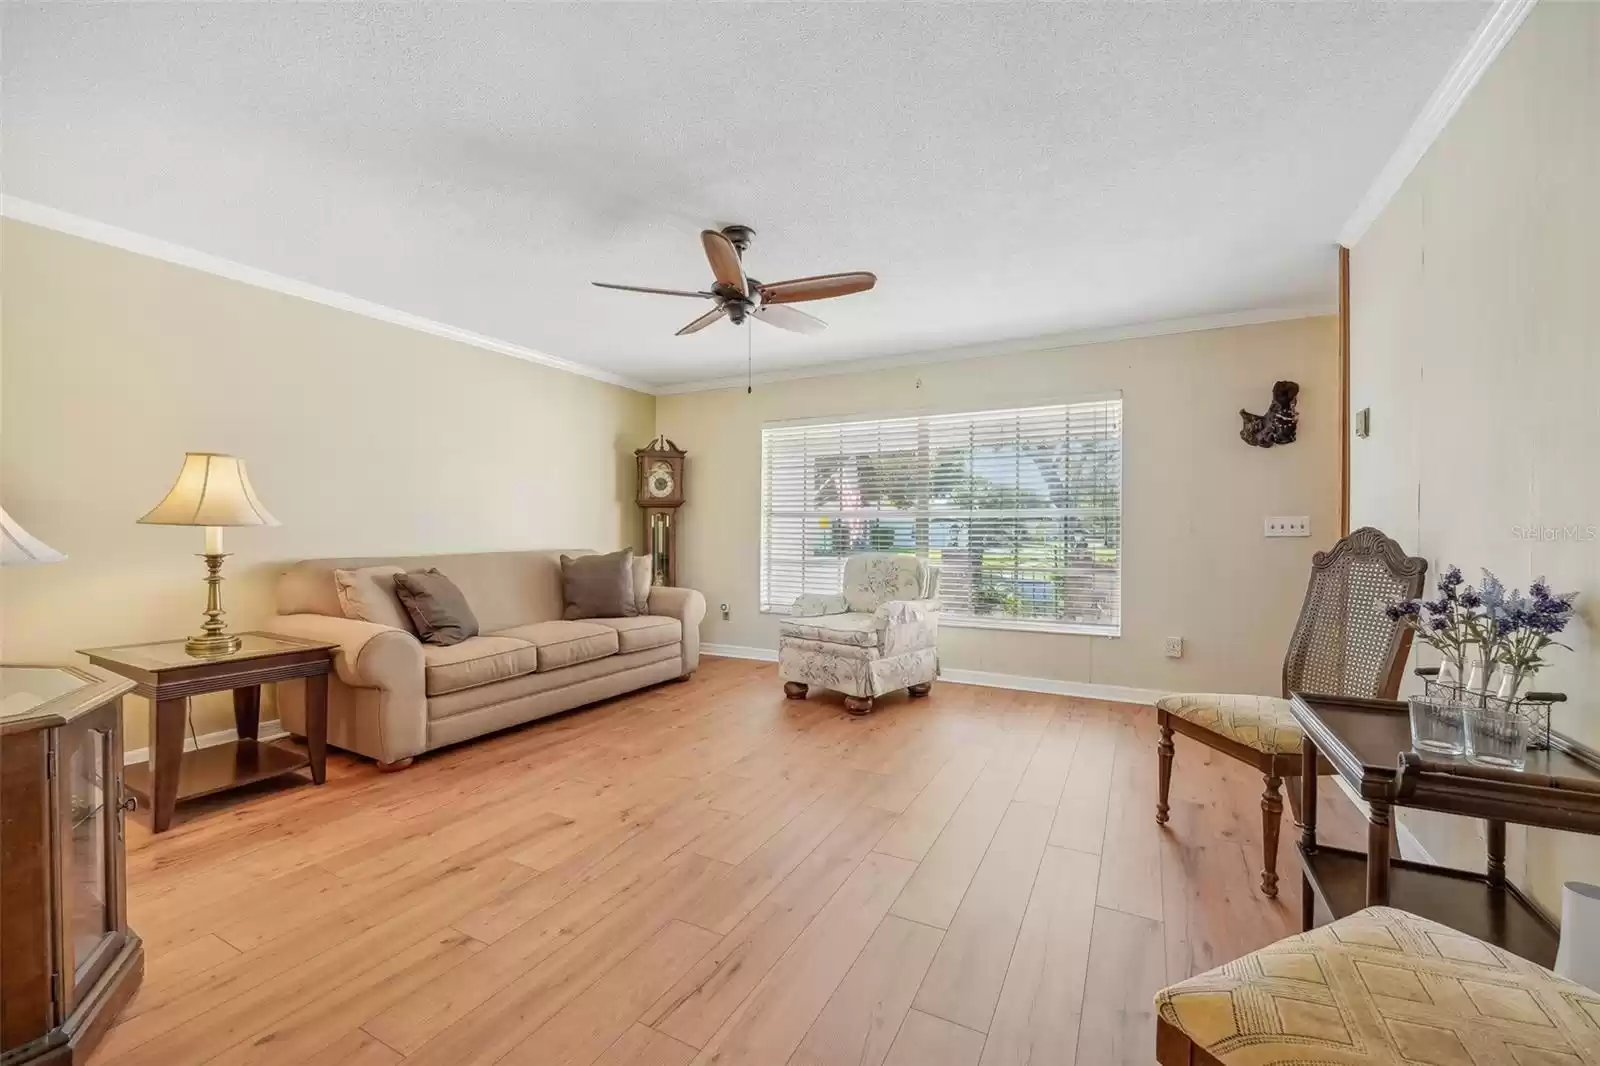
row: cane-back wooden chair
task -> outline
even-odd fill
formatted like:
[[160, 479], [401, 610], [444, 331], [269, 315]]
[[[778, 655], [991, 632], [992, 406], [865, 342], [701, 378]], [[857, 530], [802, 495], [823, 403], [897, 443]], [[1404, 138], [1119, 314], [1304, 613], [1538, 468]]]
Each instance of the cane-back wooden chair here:
[[[1263, 775], [1263, 867], [1260, 886], [1268, 898], [1278, 895], [1276, 860], [1282, 810], [1282, 778], [1299, 776], [1303, 735], [1289, 710], [1291, 693], [1394, 699], [1398, 691], [1412, 635], [1409, 628], [1386, 617], [1385, 606], [1421, 595], [1427, 568], [1425, 559], [1407, 556], [1397, 543], [1373, 527], [1353, 531], [1328, 551], [1316, 553], [1300, 617], [1291, 637], [1283, 668], [1281, 697], [1220, 694], [1174, 694], [1155, 701], [1159, 730], [1157, 824], [1168, 822], [1175, 732], [1251, 766]], [[1299, 819], [1299, 789], [1290, 789], [1291, 802]]]

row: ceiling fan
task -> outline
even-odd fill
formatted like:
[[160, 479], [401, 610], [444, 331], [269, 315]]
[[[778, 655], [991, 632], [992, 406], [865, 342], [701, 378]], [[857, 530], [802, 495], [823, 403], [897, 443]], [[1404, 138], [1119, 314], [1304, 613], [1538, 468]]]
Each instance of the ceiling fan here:
[[677, 331], [678, 336], [694, 333], [726, 317], [738, 325], [753, 317], [774, 326], [804, 334], [817, 334], [827, 326], [822, 320], [788, 305], [847, 295], [872, 289], [877, 279], [873, 273], [861, 271], [805, 277], [770, 283], [761, 282], [745, 273], [741, 257], [756, 233], [749, 226], [731, 225], [719, 230], [702, 230], [701, 242], [716, 282], [708, 290], [688, 291], [593, 282], [598, 287], [636, 292], [716, 300], [716, 306]]

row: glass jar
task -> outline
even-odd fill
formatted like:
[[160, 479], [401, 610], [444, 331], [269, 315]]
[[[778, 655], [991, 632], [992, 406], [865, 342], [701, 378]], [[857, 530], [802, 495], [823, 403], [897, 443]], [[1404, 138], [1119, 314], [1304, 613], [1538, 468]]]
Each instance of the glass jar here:
[[1472, 707], [1465, 711], [1466, 754], [1471, 761], [1485, 765], [1516, 770], [1524, 768], [1533, 725], [1529, 717], [1515, 711], [1488, 707]]
[[1441, 696], [1414, 696], [1409, 699], [1412, 742], [1415, 749], [1427, 753], [1454, 756], [1460, 756], [1465, 750], [1463, 727], [1463, 707], [1457, 700]]

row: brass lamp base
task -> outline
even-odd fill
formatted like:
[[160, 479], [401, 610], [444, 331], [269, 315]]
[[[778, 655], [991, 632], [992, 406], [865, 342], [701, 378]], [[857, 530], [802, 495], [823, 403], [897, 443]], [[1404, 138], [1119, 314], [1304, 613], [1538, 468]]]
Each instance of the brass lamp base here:
[[185, 651], [192, 656], [201, 657], [219, 657], [229, 655], [239, 651], [242, 645], [242, 640], [238, 635], [222, 633], [197, 635], [187, 639], [185, 643]]
[[205, 560], [207, 569], [206, 582], [208, 586], [206, 617], [199, 634], [189, 638], [185, 643], [187, 653], [196, 657], [222, 657], [239, 651], [243, 642], [239, 636], [227, 633], [222, 617], [225, 613], [222, 608], [220, 587], [223, 580], [220, 571], [226, 553], [207, 553], [202, 556]]

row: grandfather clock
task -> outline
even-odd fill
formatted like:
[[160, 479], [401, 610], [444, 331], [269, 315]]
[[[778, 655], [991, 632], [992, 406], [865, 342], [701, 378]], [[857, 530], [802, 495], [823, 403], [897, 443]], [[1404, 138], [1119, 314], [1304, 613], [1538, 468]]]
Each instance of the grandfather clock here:
[[646, 549], [651, 560], [652, 585], [671, 586], [676, 584], [676, 551], [677, 509], [683, 504], [684, 462], [686, 453], [663, 435], [635, 452], [637, 463], [637, 501], [643, 510]]

